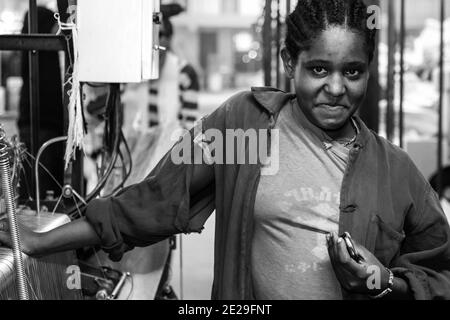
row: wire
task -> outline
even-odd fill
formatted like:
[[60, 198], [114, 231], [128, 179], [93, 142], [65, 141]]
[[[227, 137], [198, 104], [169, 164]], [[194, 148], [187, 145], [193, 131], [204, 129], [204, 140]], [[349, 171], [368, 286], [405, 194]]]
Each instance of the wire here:
[[[123, 187], [124, 183], [125, 180], [121, 180], [123, 181], [113, 189], [108, 195], [104, 195], [101, 197], [106, 198], [113, 196]], [[125, 168], [124, 160], [123, 155], [121, 151], [119, 151], [119, 157], [121, 160], [122, 165], [123, 163], [123, 168]], [[125, 175], [124, 176], [125, 178]]]
[[84, 217], [83, 216], [83, 215], [78, 206], [77, 201], [77, 200], [73, 194], [72, 195], [72, 199], [74, 202], [77, 208], [77, 211], [80, 218]]
[[[111, 154], [111, 160], [106, 171], [94, 189], [86, 198], [86, 203], [88, 203], [100, 194], [112, 172], [119, 156], [121, 138], [120, 134], [121, 130], [121, 121], [122, 119], [120, 113], [116, 109], [120, 104], [118, 90], [121, 88], [116, 85], [111, 85], [107, 101], [107, 106], [105, 114], [105, 140], [106, 152]], [[87, 205], [81, 204], [79, 208], [72, 208], [68, 214], [70, 216], [77, 212], [77, 209], [82, 209]], [[112, 128], [114, 132], [113, 139], [111, 132]], [[116, 111], [119, 115], [115, 115]], [[114, 124], [110, 123], [114, 121]], [[111, 143], [112, 145], [112, 151], [111, 148]]]
[[[62, 186], [57, 180], [45, 166], [40, 162], [39, 161], [39, 166], [48, 174], [61, 190], [64, 188]], [[25, 151], [26, 154], [35, 161], [36, 161], [36, 159], [32, 154], [27, 151]], [[32, 164], [28, 162], [31, 167], [32, 168], [34, 167], [30, 165]]]
[[[24, 204], [26, 205], [31, 201], [33, 200], [31, 196], [30, 187], [28, 181], [24, 172], [25, 170], [23, 166], [21, 168], [22, 173], [23, 171], [23, 175], [24, 179], [23, 180], [25, 184], [26, 193], [28, 196], [27, 202]], [[24, 160], [30, 167], [31, 168], [33, 167], [27, 158], [25, 156]]]
[[127, 171], [124, 157], [121, 150], [119, 148], [119, 156], [123, 165], [124, 171], [124, 177], [122, 181], [109, 195], [103, 197], [108, 197], [116, 195], [124, 186], [126, 182], [129, 178], [132, 172], [133, 165], [132, 160], [132, 156], [127, 142], [125, 138], [122, 129], [121, 132], [121, 140], [124, 144], [125, 148], [126, 149], [129, 161], [129, 167]]
[[34, 289], [32, 284], [28, 275], [27, 274], [25, 275], [26, 281], [28, 285], [31, 290], [32, 295], [36, 301], [39, 300], [40, 300]]
[[58, 207], [63, 197], [62, 192], [60, 196], [61, 197], [59, 197], [55, 206], [52, 212], [52, 216], [53, 215], [55, 214]]
[[126, 299], [127, 300], [129, 300], [134, 290], [134, 280], [133, 275], [129, 274], [131, 275], [128, 278], [130, 279], [131, 285], [130, 291]]
[[121, 129], [121, 134], [122, 140], [123, 142], [128, 155], [129, 163], [129, 172], [127, 178], [125, 179], [125, 183], [126, 182], [131, 174], [133, 167], [133, 163], [131, 151], [129, 147], [128, 143], [124, 135], [122, 130]]

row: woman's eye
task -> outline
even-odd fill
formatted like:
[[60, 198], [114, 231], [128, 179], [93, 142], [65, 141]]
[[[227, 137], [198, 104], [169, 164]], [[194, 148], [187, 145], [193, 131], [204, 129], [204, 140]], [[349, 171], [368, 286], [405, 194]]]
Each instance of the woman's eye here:
[[315, 75], [319, 76], [323, 76], [327, 74], [327, 70], [325, 68], [321, 67], [313, 67], [312, 70]]
[[353, 78], [357, 77], [361, 74], [360, 70], [354, 69], [349, 69], [351, 70], [347, 70], [345, 73], [346, 76]]

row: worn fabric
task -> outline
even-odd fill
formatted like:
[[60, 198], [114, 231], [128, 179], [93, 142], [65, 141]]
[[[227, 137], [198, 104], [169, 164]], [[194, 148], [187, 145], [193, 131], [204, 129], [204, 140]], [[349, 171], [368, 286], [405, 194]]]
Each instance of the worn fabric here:
[[[212, 292], [212, 299], [254, 299], [251, 270], [251, 247], [254, 225], [254, 204], [261, 171], [261, 164], [210, 165], [215, 175], [209, 187], [195, 193], [191, 192], [191, 182], [194, 166], [189, 164], [174, 164], [169, 152], [151, 173], [139, 184], [126, 188], [117, 197], [93, 200], [87, 208], [86, 217], [101, 238], [103, 249], [110, 253], [112, 259], [120, 259], [124, 252], [135, 246], [146, 246], [160, 241], [176, 233], [200, 232], [206, 219], [215, 209], [216, 213], [214, 281]], [[356, 117], [360, 132], [349, 154], [349, 160], [341, 188], [339, 212], [339, 234], [348, 231], [354, 239], [370, 251], [386, 266], [391, 268], [397, 277], [401, 277], [407, 281], [416, 299], [450, 299], [450, 229], [436, 194], [405, 152], [369, 130], [360, 119]], [[296, 96], [271, 88], [253, 88], [251, 92], [244, 92], [232, 97], [213, 113], [198, 124], [203, 130], [214, 128], [224, 133], [226, 129], [274, 129], [281, 107]], [[366, 298], [361, 296], [349, 294], [343, 290], [344, 299]], [[193, 149], [194, 130], [190, 136]]]
[[[331, 138], [326, 140], [302, 122], [301, 109], [290, 100], [282, 110], [275, 127], [279, 132], [279, 169], [276, 174], [261, 177], [255, 201], [255, 225], [252, 246], [252, 273], [255, 298], [259, 300], [287, 299], [316, 300], [340, 300], [342, 296], [339, 283], [334, 273], [328, 253], [325, 234], [339, 231], [339, 212], [340, 190], [345, 169], [347, 165], [349, 150], [337, 143], [333, 146]], [[338, 149], [337, 155], [330, 150]], [[330, 140], [331, 147], [327, 147]], [[341, 152], [341, 148], [347, 152]]]

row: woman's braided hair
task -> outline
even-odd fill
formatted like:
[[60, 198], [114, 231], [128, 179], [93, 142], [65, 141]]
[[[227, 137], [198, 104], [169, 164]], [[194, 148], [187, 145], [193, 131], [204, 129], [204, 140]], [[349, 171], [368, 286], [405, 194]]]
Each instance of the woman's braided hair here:
[[370, 63], [373, 59], [375, 48], [376, 29], [367, 27], [367, 21], [370, 15], [367, 12], [367, 7], [362, 0], [299, 0], [295, 9], [288, 17], [286, 21], [287, 29], [285, 44], [288, 51], [292, 58], [296, 59], [301, 52], [309, 49], [313, 40], [323, 31], [332, 26], [340, 26], [348, 28], [364, 36], [366, 43], [366, 48]]

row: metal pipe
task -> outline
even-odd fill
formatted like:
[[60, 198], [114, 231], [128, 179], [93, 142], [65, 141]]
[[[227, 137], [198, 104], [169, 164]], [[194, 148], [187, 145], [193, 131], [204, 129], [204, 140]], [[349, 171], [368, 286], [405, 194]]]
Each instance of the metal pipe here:
[[271, 86], [272, 82], [272, 27], [271, 29], [272, 23], [272, 0], [265, 0], [264, 18], [263, 31], [263, 59], [264, 81], [264, 86]]
[[[291, 80], [290, 78], [286, 76], [285, 79], [285, 91], [287, 92], [291, 92]], [[286, 20], [289, 15], [291, 10], [291, 0], [286, 0]]]
[[124, 285], [127, 278], [131, 276], [132, 275], [128, 272], [125, 273], [124, 272], [115, 288], [111, 294], [108, 299], [111, 300], [115, 300], [122, 289]]
[[58, 142], [63, 142], [67, 140], [69, 138], [66, 136], [62, 136], [64, 137], [60, 137], [54, 138], [50, 140], [43, 144], [41, 148], [39, 150], [35, 160], [34, 173], [35, 171], [35, 179], [36, 185], [35, 183], [36, 197], [36, 215], [40, 215], [40, 200], [39, 179], [39, 174], [38, 170], [39, 168], [40, 158], [43, 152], [51, 145]]
[[[39, 115], [40, 106], [39, 105], [40, 101], [39, 92], [39, 54], [37, 50], [28, 51], [29, 67], [29, 96], [30, 94], [29, 103], [30, 125], [30, 146], [28, 146], [33, 156], [35, 156], [39, 145], [39, 126], [40, 122]], [[38, 13], [36, 0], [29, 0], [28, 23], [28, 34], [38, 34]], [[31, 176], [31, 187], [36, 183]]]
[[180, 261], [180, 299], [183, 300], [184, 300], [184, 286], [183, 279], [184, 281], [183, 270], [183, 247], [182, 234], [180, 234], [180, 244], [179, 242], [180, 251], [179, 255]]
[[39, 51], [64, 51], [67, 45], [66, 40], [63, 35], [57, 36], [59, 35], [25, 34], [19, 34], [15, 35], [0, 35], [0, 50], [21, 51], [30, 51], [34, 50]]
[[444, 75], [444, 33], [445, 11], [445, 0], [440, 0], [440, 53], [439, 70], [440, 70], [439, 77], [439, 105], [438, 109], [439, 114], [438, 127], [438, 172], [437, 183], [438, 193], [441, 198], [443, 194], [443, 183], [442, 179], [443, 171], [442, 172], [443, 166], [443, 145], [443, 115]]
[[11, 243], [13, 254], [15, 268], [16, 282], [17, 289], [20, 300], [29, 300], [29, 296], [22, 254], [19, 230], [16, 214], [15, 200], [14, 191], [12, 187], [10, 173], [10, 168], [8, 151], [8, 147], [5, 141], [6, 135], [2, 128], [0, 126], [0, 170], [1, 184], [5, 200], [6, 209], [8, 217], [11, 239]]
[[393, 141], [394, 129], [394, 120], [395, 116], [394, 109], [395, 85], [395, 62], [396, 42], [397, 44], [396, 37], [395, 10], [395, 1], [388, 1], [388, 50], [387, 83], [387, 103], [385, 119], [386, 123], [386, 136], [389, 141]]
[[405, 0], [401, 0], [401, 5], [400, 12], [401, 10], [400, 23], [400, 99], [399, 122], [399, 134], [400, 148], [404, 148], [404, 139], [403, 141], [404, 135], [404, 62], [405, 40]]
[[281, 66], [280, 62], [281, 42], [281, 9], [280, 11], [281, 5], [280, 0], [276, 0], [277, 7], [276, 18], [276, 88], [280, 88], [281, 82], [281, 72], [280, 68]]

